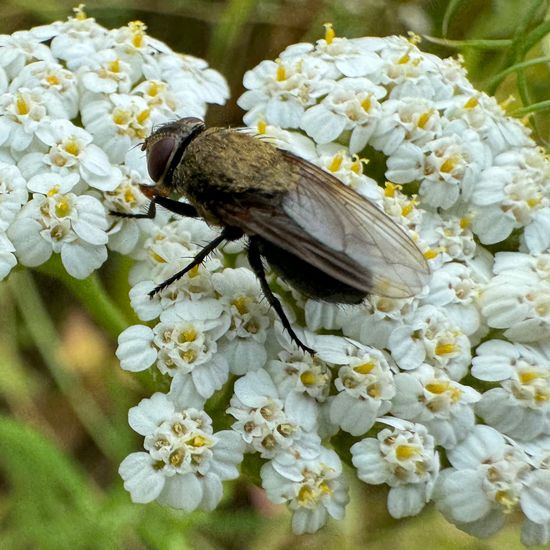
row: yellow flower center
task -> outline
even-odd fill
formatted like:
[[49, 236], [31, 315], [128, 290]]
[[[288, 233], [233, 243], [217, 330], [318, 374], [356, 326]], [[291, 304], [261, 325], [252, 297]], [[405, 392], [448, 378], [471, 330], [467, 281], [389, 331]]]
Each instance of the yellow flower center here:
[[328, 45], [332, 44], [333, 41], [336, 36], [336, 34], [333, 27], [333, 24], [329, 22], [324, 24], [325, 32], [325, 40]]
[[276, 80], [280, 82], [286, 80], [287, 78], [286, 70], [284, 66], [280, 60], [277, 60]]
[[449, 382], [447, 381], [435, 381], [431, 383], [430, 383], [425, 386], [428, 391], [435, 394], [441, 394], [445, 392], [449, 389]]
[[384, 193], [385, 197], [392, 198], [395, 196], [396, 192], [401, 190], [403, 186], [396, 184], [395, 184], [389, 181], [385, 181], [385, 188]]
[[111, 72], [115, 73], [119, 73], [120, 71], [120, 61], [118, 58], [108, 64], [108, 67]]
[[170, 456], [169, 460], [171, 465], [175, 467], [177, 467], [181, 465], [183, 461], [185, 454], [184, 449], [180, 448], [174, 451]]
[[410, 445], [399, 445], [396, 449], [396, 457], [400, 460], [406, 460], [414, 457], [420, 454], [419, 450], [416, 446]]
[[63, 196], [58, 200], [56, 204], [55, 209], [56, 216], [60, 218], [65, 217], [70, 213], [70, 205], [69, 200], [65, 197]]
[[364, 375], [368, 374], [375, 368], [376, 364], [373, 362], [367, 362], [354, 367], [353, 370], [358, 373]]
[[56, 195], [59, 191], [60, 187], [59, 185], [55, 185], [48, 191], [47, 195], [48, 197], [52, 197]]
[[477, 98], [476, 97], [472, 97], [468, 99], [464, 105], [464, 108], [469, 110], [473, 109], [479, 105], [479, 102]]
[[66, 152], [74, 156], [78, 156], [78, 155], [80, 151], [79, 145], [77, 141], [74, 137], [72, 137], [65, 143], [64, 148]]
[[248, 307], [251, 301], [251, 299], [247, 296], [242, 296], [235, 298], [232, 302], [232, 303], [235, 307], [241, 316], [248, 312]]
[[46, 79], [47, 83], [52, 86], [58, 85], [60, 82], [59, 78], [56, 75], [52, 74], [51, 74], [46, 77]]
[[331, 162], [328, 167], [328, 170], [334, 173], [338, 171], [341, 167], [343, 161], [343, 157], [341, 153], [338, 153], [332, 158]]
[[372, 106], [372, 102], [370, 96], [366, 98], [361, 102], [361, 106], [365, 112], [369, 112]]
[[26, 115], [30, 112], [30, 108], [26, 100], [20, 95], [18, 95], [16, 101], [16, 105], [17, 111], [19, 115]]
[[453, 353], [458, 350], [456, 344], [452, 343], [441, 343], [436, 346], [435, 351], [436, 355], [444, 355], [448, 354]]
[[419, 117], [417, 124], [418, 128], [424, 129], [426, 126], [433, 112], [429, 111], [424, 113]]
[[304, 386], [311, 386], [315, 384], [316, 382], [316, 377], [313, 371], [308, 370], [308, 371], [303, 372], [300, 376], [301, 381]]

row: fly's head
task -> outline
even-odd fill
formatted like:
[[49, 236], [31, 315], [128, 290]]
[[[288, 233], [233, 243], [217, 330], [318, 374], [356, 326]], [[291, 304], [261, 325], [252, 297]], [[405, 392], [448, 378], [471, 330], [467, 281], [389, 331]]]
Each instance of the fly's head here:
[[167, 194], [173, 189], [173, 177], [174, 171], [183, 157], [186, 148], [193, 139], [205, 129], [205, 124], [200, 118], [188, 117], [164, 124], [154, 131], [144, 142], [141, 149], [146, 152], [148, 173], [154, 183], [158, 194]]

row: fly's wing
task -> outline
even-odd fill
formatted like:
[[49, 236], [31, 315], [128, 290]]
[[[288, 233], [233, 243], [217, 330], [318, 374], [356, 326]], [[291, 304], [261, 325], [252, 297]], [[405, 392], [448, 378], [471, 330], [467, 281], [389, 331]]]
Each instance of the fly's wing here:
[[417, 294], [428, 281], [430, 271], [422, 254], [406, 233], [372, 203], [320, 168], [285, 151], [280, 152], [291, 166], [293, 174], [299, 174], [297, 186], [285, 193], [280, 204], [275, 205], [256, 199], [244, 204], [225, 204], [222, 216], [227, 223], [241, 227], [246, 233], [258, 235], [298, 257], [336, 279], [366, 293], [395, 298], [404, 298]]

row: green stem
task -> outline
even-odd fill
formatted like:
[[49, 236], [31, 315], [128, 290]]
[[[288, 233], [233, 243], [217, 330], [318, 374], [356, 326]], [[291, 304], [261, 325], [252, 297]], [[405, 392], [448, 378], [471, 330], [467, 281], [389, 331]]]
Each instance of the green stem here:
[[460, 40], [451, 40], [444, 38], [440, 38], [427, 35], [422, 35], [424, 39], [436, 44], [453, 48], [471, 47], [476, 49], [485, 50], [496, 50], [508, 48], [512, 45], [512, 39], [482, 39]]
[[522, 108], [517, 109], [512, 112], [511, 115], [517, 117], [525, 116], [525, 115], [550, 109], [550, 100], [545, 100], [540, 102], [534, 103]]
[[117, 444], [120, 440], [115, 429], [84, 387], [77, 373], [68, 366], [59, 356], [58, 352], [60, 344], [57, 332], [34, 282], [32, 276], [28, 270], [23, 270], [12, 273], [8, 281], [19, 310], [41, 356], [52, 377], [94, 442], [104, 455], [114, 461], [119, 460], [123, 451]]
[[542, 56], [518, 63], [515, 64], [500, 72], [490, 79], [487, 84], [486, 88], [495, 89], [505, 77], [521, 69], [522, 69], [537, 65], [550, 62], [550, 56]]
[[110, 334], [116, 339], [121, 332], [131, 324], [122, 312], [109, 296], [95, 272], [87, 278], [83, 280], [76, 279], [68, 274], [65, 269], [61, 264], [58, 255], [54, 255], [51, 260], [39, 267], [38, 271], [46, 274], [60, 281], [79, 299], [93, 319]]

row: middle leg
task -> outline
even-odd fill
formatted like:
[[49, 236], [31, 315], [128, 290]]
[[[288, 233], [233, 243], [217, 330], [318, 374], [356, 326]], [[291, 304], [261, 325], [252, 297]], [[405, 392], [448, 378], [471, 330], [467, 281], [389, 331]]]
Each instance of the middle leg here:
[[292, 341], [294, 341], [300, 349], [311, 355], [315, 355], [315, 351], [304, 344], [298, 337], [294, 331], [290, 322], [287, 317], [281, 304], [270, 288], [266, 278], [265, 271], [257, 242], [254, 236], [249, 238], [248, 259], [252, 269], [260, 282], [261, 288], [268, 302], [274, 309], [281, 321], [283, 326], [288, 332]]

